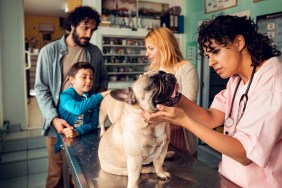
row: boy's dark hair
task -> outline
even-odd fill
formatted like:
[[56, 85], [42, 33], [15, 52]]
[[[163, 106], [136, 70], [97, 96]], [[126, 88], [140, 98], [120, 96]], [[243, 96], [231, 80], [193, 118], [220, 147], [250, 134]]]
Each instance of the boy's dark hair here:
[[258, 32], [258, 27], [252, 19], [245, 17], [247, 16], [242, 17], [226, 15], [220, 15], [209, 20], [204, 20], [198, 29], [198, 33], [199, 55], [204, 55], [204, 52], [214, 50], [211, 46], [211, 40], [214, 39], [216, 43], [225, 47], [231, 42], [233, 42], [237, 35], [242, 35], [245, 40], [246, 46], [251, 56], [252, 60], [252, 65], [257, 65], [265, 60], [270, 58], [274, 56], [280, 56], [281, 53], [269, 37]]
[[86, 62], [78, 62], [74, 64], [70, 67], [70, 68], [68, 72], [68, 76], [71, 77], [75, 77], [75, 76], [80, 69], [91, 69], [94, 75], [94, 68], [90, 63]]
[[80, 22], [82, 21], [95, 20], [96, 24], [96, 28], [95, 29], [96, 31], [100, 23], [100, 16], [97, 11], [93, 8], [88, 6], [82, 6], [75, 8], [73, 11], [68, 14], [67, 21], [65, 25], [66, 29], [69, 31], [71, 31], [71, 26], [77, 27]]

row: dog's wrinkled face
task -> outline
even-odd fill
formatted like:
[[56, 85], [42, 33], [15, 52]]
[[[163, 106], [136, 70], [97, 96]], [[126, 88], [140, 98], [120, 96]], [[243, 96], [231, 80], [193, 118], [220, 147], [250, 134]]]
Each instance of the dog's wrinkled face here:
[[140, 76], [138, 80], [132, 85], [132, 87], [127, 90], [118, 89], [111, 92], [112, 97], [120, 101], [126, 102], [130, 104], [135, 105], [135, 104], [139, 106], [143, 109], [149, 112], [153, 112], [157, 111], [156, 106], [158, 104], [162, 104], [167, 106], [171, 106], [175, 104], [180, 100], [181, 94], [177, 92], [178, 86], [175, 76], [173, 74], [169, 74], [162, 71], [156, 72], [148, 72]]

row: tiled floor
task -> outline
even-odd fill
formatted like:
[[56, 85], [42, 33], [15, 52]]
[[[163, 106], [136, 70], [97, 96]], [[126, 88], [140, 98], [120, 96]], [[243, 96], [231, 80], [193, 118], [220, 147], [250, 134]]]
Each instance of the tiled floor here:
[[[30, 174], [26, 176], [23, 176], [5, 179], [0, 180], [0, 187], [3, 188], [41, 188], [45, 187], [45, 183], [47, 175], [47, 170], [43, 172]], [[42, 126], [42, 122], [43, 120], [42, 115], [39, 109], [35, 97], [29, 99], [29, 128], [36, 129], [27, 133], [28, 132], [21, 132], [15, 133], [11, 135], [8, 134], [6, 139], [10, 139], [12, 140], [24, 136], [28, 137], [39, 133]], [[204, 144], [199, 144], [198, 149], [198, 160], [199, 160], [208, 165], [212, 168], [217, 169], [218, 164], [220, 160], [221, 156], [218, 152], [216, 152]], [[32, 150], [21, 151], [16, 154], [10, 153], [2, 157], [2, 160], [9, 161], [17, 159], [27, 159], [27, 165], [30, 163], [28, 159], [30, 158], [47, 156], [47, 152], [45, 148], [33, 150], [30, 148]], [[39, 162], [34, 162], [30, 165], [37, 166], [46, 166], [46, 170], [48, 165], [47, 159]], [[40, 140], [29, 140], [29, 142], [40, 143]], [[41, 139], [41, 142], [44, 141], [44, 139]]]
[[[0, 188], [41, 188], [45, 187], [45, 183], [46, 181], [48, 164], [47, 155], [47, 151], [45, 147], [41, 146], [45, 144], [45, 137], [40, 137], [43, 122], [43, 118], [38, 106], [35, 96], [28, 99], [28, 129], [31, 131], [24, 131], [9, 133], [4, 138], [8, 145], [5, 146], [6, 153], [2, 154], [1, 164], [2, 162], [8, 165], [14, 161], [21, 161], [19, 162], [14, 162], [14, 167], [20, 163], [27, 172], [13, 172], [19, 177], [12, 177], [0, 179]], [[8, 152], [9, 148], [16, 150], [21, 150], [14, 152]], [[26, 146], [26, 150], [22, 150], [20, 149]], [[23, 176], [19, 174], [28, 174]], [[0, 167], [5, 169], [5, 167]], [[15, 169], [10, 169], [15, 171]], [[20, 141], [17, 140], [20, 139]]]
[[12, 178], [1, 180], [0, 181], [0, 187], [3, 188], [44, 188], [47, 175], [47, 172], [43, 172], [45, 173], [40, 173], [27, 176], [23, 176]]

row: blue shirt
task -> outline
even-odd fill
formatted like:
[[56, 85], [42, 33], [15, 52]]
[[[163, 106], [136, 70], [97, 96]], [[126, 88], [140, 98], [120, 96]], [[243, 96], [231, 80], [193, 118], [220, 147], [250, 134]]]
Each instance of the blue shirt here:
[[70, 125], [74, 126], [79, 116], [83, 114], [84, 116], [82, 120], [83, 124], [75, 128], [79, 135], [80, 135], [84, 134], [98, 127], [98, 123], [99, 107], [100, 103], [103, 98], [101, 94], [100, 93], [96, 94], [93, 94], [93, 92], [90, 92], [86, 93], [82, 96], [78, 95], [74, 88], [69, 88], [60, 94], [59, 109], [58, 108], [59, 117], [67, 121]]
[[[41, 111], [44, 116], [44, 125], [42, 131], [42, 135], [47, 136], [56, 137], [56, 130], [52, 124], [52, 120], [56, 117], [58, 117], [57, 107], [61, 91], [62, 81], [62, 64], [64, 56], [68, 53], [64, 35], [61, 39], [50, 43], [43, 47], [40, 51], [37, 62], [36, 74], [35, 85], [36, 97]], [[106, 90], [108, 86], [108, 80], [107, 71], [105, 66], [103, 57], [102, 53], [96, 45], [90, 44], [85, 47], [86, 51], [86, 61], [93, 65], [94, 69], [94, 79], [95, 81], [92, 90], [95, 92], [99, 91], [100, 86]]]
[[[87, 93], [84, 93], [82, 97], [76, 92], [74, 88], [69, 88], [60, 94], [60, 98], [58, 108], [59, 117], [65, 120], [72, 126], [74, 126], [76, 131], [77, 131], [78, 135], [82, 135], [87, 133], [97, 128], [98, 124], [99, 108], [100, 103], [103, 98], [101, 93], [95, 94], [91, 91]], [[58, 141], [55, 147], [55, 152], [59, 152], [62, 142], [58, 136]]]

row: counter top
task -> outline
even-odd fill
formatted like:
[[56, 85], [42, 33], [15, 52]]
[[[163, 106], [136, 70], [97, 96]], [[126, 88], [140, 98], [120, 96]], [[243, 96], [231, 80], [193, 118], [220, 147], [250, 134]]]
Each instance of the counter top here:
[[[120, 176], [107, 173], [103, 171], [100, 167], [98, 155], [99, 138], [99, 129], [91, 133], [74, 139], [67, 139], [63, 137], [64, 152], [64, 178], [65, 182], [70, 182], [67, 173], [69, 168], [77, 188], [81, 187], [84, 188], [122, 188], [127, 186], [127, 176]], [[215, 170], [201, 162], [191, 156], [184, 155], [173, 148], [169, 149], [176, 151], [176, 155], [171, 159], [165, 160], [164, 166], [171, 174], [171, 178], [168, 180], [162, 180], [157, 177], [156, 174], [141, 174], [139, 181], [139, 188], [147, 188], [151, 187], [158, 188], [175, 187], [179, 188], [190, 187], [214, 187], [212, 188], [221, 187], [235, 188], [239, 187], [222, 176]], [[70, 187], [66, 183], [65, 187]]]

